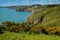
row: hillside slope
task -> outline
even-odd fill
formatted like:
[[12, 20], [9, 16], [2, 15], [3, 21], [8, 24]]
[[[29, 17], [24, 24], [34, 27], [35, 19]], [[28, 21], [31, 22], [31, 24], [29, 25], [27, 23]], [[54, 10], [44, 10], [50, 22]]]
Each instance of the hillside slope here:
[[50, 7], [52, 8], [43, 7], [36, 12], [28, 18], [28, 23], [32, 24], [36, 24], [37, 26], [50, 27], [60, 27], [60, 5], [56, 5], [58, 6]]

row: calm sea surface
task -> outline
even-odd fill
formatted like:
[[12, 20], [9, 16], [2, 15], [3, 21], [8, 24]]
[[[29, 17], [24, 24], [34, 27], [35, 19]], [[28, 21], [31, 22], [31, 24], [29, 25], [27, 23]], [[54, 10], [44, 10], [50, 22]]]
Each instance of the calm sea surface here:
[[16, 12], [15, 9], [2, 8], [0, 8], [0, 23], [7, 21], [16, 22], [23, 22], [27, 21], [27, 18], [33, 13], [29, 12]]

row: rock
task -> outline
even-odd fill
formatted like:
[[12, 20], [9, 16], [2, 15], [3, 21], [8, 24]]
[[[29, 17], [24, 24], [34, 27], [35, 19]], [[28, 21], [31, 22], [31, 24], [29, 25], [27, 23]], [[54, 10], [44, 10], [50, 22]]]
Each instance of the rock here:
[[39, 23], [39, 22], [38, 18], [37, 20], [35, 20], [33, 24], [35, 25]]
[[33, 24], [33, 21], [31, 16], [29, 16], [27, 21], [29, 24]]

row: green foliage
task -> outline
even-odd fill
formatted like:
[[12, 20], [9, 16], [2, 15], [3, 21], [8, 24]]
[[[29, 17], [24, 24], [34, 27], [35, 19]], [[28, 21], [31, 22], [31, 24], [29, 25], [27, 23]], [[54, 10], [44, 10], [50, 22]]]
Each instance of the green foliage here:
[[57, 27], [56, 30], [56, 34], [60, 36], [60, 27]]
[[6, 21], [7, 22], [3, 22], [2, 24], [7, 27], [8, 27], [15, 24], [14, 22]]
[[17, 25], [13, 25], [9, 27], [8, 28], [7, 30], [11, 32], [19, 32], [19, 29]]
[[21, 31], [25, 31], [23, 32], [29, 31], [31, 27], [30, 26], [28, 23], [22, 22], [24, 23], [19, 24], [18, 27], [20, 30]]
[[29, 31], [31, 27], [30, 27], [28, 23], [24, 22], [20, 23], [16, 23], [5, 21], [7, 22], [3, 22], [3, 24], [6, 29], [7, 30], [11, 32], [15, 32], [24, 31], [24, 32]]
[[8, 32], [8, 31], [3, 34], [1, 35], [0, 33], [0, 40], [60, 40], [60, 36], [53, 35], [49, 35], [41, 34], [38, 35], [34, 34], [36, 35], [32, 34], [30, 35], [27, 33], [20, 33]]
[[49, 28], [45, 28], [45, 33], [50, 34], [48, 35], [52, 34], [55, 34], [56, 32], [56, 28], [54, 27], [47, 27]]
[[5, 27], [2, 25], [0, 25], [0, 34], [4, 33]]
[[[42, 23], [39, 21], [39, 24], [36, 24], [41, 26], [44, 27], [59, 27], [60, 25], [60, 5], [56, 5], [58, 6], [54, 6], [50, 8], [43, 7], [36, 12], [32, 15], [30, 16], [31, 18], [29, 22], [33, 21], [33, 24], [36, 20], [41, 20], [41, 17], [42, 19]], [[42, 16], [43, 16], [44, 17], [42, 17]]]
[[43, 28], [39, 26], [32, 26], [30, 30], [32, 34], [33, 33], [37, 33], [37, 34], [41, 33]]

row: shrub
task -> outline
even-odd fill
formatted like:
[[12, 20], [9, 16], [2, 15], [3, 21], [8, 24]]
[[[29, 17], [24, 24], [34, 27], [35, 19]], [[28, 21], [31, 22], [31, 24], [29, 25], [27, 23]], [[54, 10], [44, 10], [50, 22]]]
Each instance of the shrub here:
[[38, 26], [35, 26], [31, 27], [30, 31], [34, 33], [41, 33], [42, 29], [43, 28]]
[[19, 32], [20, 31], [17, 25], [13, 25], [9, 27], [8, 26], [8, 31], [13, 32]]
[[22, 31], [26, 32], [30, 30], [30, 25], [29, 27], [28, 23], [20, 23], [22, 24], [18, 24], [20, 25], [18, 26], [20, 31]]
[[5, 27], [2, 25], [0, 25], [0, 34], [4, 33]]
[[57, 28], [56, 29], [56, 34], [60, 36], [60, 27], [59, 27]]
[[8, 21], [2, 23], [3, 25], [8, 27], [9, 26], [16, 24], [15, 23]]
[[24, 26], [23, 25], [19, 25], [18, 27], [20, 31], [23, 31], [24, 30]]
[[25, 26], [24, 31], [26, 32], [30, 31], [31, 27], [27, 26]]
[[50, 35], [51, 34], [55, 34], [56, 32], [56, 27], [47, 27], [49, 28], [45, 28], [45, 35], [46, 33]]

